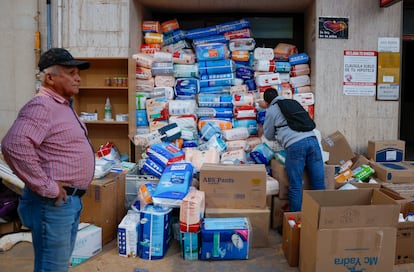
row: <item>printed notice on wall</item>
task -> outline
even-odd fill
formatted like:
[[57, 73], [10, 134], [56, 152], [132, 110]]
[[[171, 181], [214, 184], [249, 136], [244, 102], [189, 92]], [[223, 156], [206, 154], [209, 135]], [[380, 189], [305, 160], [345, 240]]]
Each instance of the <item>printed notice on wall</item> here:
[[377, 51], [351, 50], [344, 50], [344, 68], [343, 91], [344, 95], [365, 96], [374, 96], [376, 91], [377, 65]]

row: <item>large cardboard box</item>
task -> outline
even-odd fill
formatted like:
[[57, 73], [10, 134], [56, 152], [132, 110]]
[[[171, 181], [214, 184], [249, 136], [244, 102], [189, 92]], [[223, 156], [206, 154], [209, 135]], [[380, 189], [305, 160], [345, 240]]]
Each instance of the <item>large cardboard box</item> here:
[[[282, 163], [275, 159], [271, 160], [271, 167], [272, 175], [279, 183], [279, 193], [278, 195], [280, 199], [288, 199], [288, 191], [289, 183], [285, 168], [285, 167]], [[330, 165], [324, 164], [325, 178], [325, 183], [326, 189], [334, 189], [335, 183], [334, 177], [335, 175], [335, 165]], [[303, 190], [311, 189], [311, 185], [310, 182], [309, 177], [305, 169], [303, 176]]]
[[80, 220], [83, 222], [91, 223], [102, 228], [102, 244], [104, 245], [117, 237], [117, 228], [125, 214], [125, 173], [110, 173], [102, 178], [93, 180], [83, 198], [83, 209]]
[[239, 209], [207, 208], [205, 214], [206, 218], [224, 218], [245, 217], [249, 218], [252, 229], [252, 238], [251, 245], [253, 248], [268, 247], [268, 239], [270, 220], [270, 209], [267, 207], [263, 209]]
[[302, 221], [300, 245], [300, 259], [299, 263], [300, 271], [333, 271], [337, 272], [362, 271], [366, 272], [373, 271], [393, 271], [396, 240], [396, 230], [400, 207], [395, 201], [377, 189], [360, 189], [354, 190], [308, 191], [304, 191], [302, 211]]
[[291, 217], [295, 218], [295, 222], [301, 222], [301, 212], [288, 212], [284, 213], [283, 224], [282, 247], [285, 256], [288, 263], [291, 267], [297, 267], [299, 263], [299, 254], [300, 236], [300, 232], [301, 228], [297, 227], [291, 227], [287, 220]]
[[321, 139], [321, 143], [324, 151], [329, 152], [329, 160], [325, 163], [336, 165], [341, 164], [346, 161], [351, 159], [354, 157], [354, 153], [351, 147], [342, 133], [336, 130], [335, 132]]
[[[412, 263], [414, 262], [414, 222], [398, 222], [397, 235], [396, 249], [395, 260], [395, 264]], [[408, 203], [406, 209], [407, 213], [404, 213], [405, 217], [409, 211], [414, 212], [414, 203]]]
[[264, 209], [266, 206], [266, 170], [264, 164], [242, 165], [236, 165], [216, 164], [206, 163], [202, 165], [200, 172], [200, 190], [205, 192], [205, 196], [206, 208], [223, 208], [246, 209]]
[[367, 157], [377, 162], [402, 162], [405, 158], [405, 141], [399, 140], [384, 140], [374, 141], [370, 140], [368, 142]]
[[282, 226], [283, 222], [283, 215], [284, 213], [289, 211], [289, 200], [285, 199], [281, 199], [277, 196], [269, 196], [268, 199], [268, 204], [271, 208], [271, 228], [274, 229], [279, 228], [277, 227]]
[[370, 161], [370, 166], [374, 169], [376, 177], [382, 181], [386, 182], [397, 183], [414, 183], [414, 168], [410, 165], [403, 162], [374, 162]]
[[102, 251], [102, 229], [97, 226], [89, 224], [81, 223], [78, 228], [78, 231], [74, 248], [70, 261], [70, 266], [74, 267], [84, 262], [90, 258], [96, 255]]

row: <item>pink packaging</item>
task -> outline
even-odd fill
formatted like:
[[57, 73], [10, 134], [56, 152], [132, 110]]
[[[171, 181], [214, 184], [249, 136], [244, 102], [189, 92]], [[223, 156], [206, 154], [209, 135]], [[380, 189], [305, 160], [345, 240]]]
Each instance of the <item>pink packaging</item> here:
[[188, 193], [182, 200], [180, 207], [180, 230], [184, 232], [196, 232], [200, 231], [201, 223], [203, 217], [204, 219], [205, 205], [205, 193], [202, 191], [200, 191], [193, 187], [191, 187]]
[[290, 78], [290, 82], [293, 88], [296, 88], [301, 87], [306, 85], [310, 85], [310, 77], [307, 75], [302, 75], [300, 76], [292, 77]]
[[142, 53], [136, 53], [138, 54], [133, 54], [132, 56], [136, 61], [137, 66], [143, 67], [146, 68], [151, 68], [152, 64], [154, 61], [153, 56], [151, 55], [146, 54]]
[[155, 86], [158, 87], [173, 87], [175, 83], [175, 79], [173, 76], [167, 75], [156, 75], [154, 80], [155, 82]]
[[247, 146], [247, 141], [245, 140], [234, 140], [230, 141], [226, 141], [226, 149], [227, 151], [231, 151], [239, 149], [246, 150]]
[[225, 39], [228, 40], [236, 39], [241, 38], [249, 38], [253, 35], [252, 34], [250, 30], [251, 29], [245, 28], [247, 29], [243, 29], [234, 31], [225, 32], [224, 35]]
[[185, 151], [185, 160], [191, 162], [196, 170], [196, 171], [200, 171], [201, 167], [204, 163], [219, 163], [220, 159], [220, 154], [216, 149], [212, 149], [201, 151], [197, 149], [186, 148], [184, 151]]

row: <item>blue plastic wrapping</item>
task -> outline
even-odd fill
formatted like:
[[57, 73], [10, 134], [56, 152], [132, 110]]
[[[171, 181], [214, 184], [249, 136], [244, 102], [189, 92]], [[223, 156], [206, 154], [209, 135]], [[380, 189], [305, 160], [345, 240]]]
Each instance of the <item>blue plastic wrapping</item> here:
[[201, 45], [201, 44], [212, 43], [227, 43], [227, 41], [224, 35], [212, 35], [214, 36], [209, 36], [198, 38], [193, 40], [193, 44], [195, 47]]
[[230, 60], [231, 59], [227, 59], [223, 60], [203, 61], [198, 61], [197, 65], [199, 74], [202, 75], [220, 74], [229, 73], [233, 73], [235, 70], [235, 66], [234, 61]]
[[197, 94], [199, 92], [200, 84], [198, 79], [196, 78], [177, 78], [175, 84], [174, 88], [176, 96], [189, 96]]
[[248, 19], [241, 19], [239, 20], [233, 21], [220, 24], [216, 25], [217, 34], [221, 34], [226, 32], [238, 30], [251, 27], [249, 22]]
[[233, 106], [232, 101], [232, 95], [228, 93], [216, 94], [203, 93], [202, 95], [201, 92], [198, 96], [198, 103], [199, 107], [215, 107], [219, 108], [220, 107], [231, 107]]
[[189, 39], [195, 39], [208, 36], [216, 35], [217, 33], [216, 26], [209, 26], [211, 27], [198, 28], [186, 31], [186, 38]]
[[203, 75], [200, 76], [200, 87], [222, 86], [231, 86], [235, 77], [235, 73], [228, 73], [224, 74]]
[[218, 60], [227, 59], [229, 55], [229, 51], [226, 44], [220, 43], [205, 43], [207, 44], [202, 44], [196, 47], [195, 50], [197, 61], [201, 61]]
[[300, 53], [298, 54], [290, 55], [289, 58], [289, 62], [292, 66], [294, 65], [307, 63], [309, 62], [309, 58], [307, 54], [305, 53]]

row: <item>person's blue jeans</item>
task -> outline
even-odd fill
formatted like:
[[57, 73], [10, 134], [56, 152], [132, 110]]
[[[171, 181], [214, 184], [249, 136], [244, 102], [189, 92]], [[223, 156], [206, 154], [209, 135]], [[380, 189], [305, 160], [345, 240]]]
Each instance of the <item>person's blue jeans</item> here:
[[290, 211], [294, 212], [301, 211], [302, 203], [303, 173], [306, 166], [308, 172], [312, 189], [317, 190], [321, 190], [325, 189], [324, 172], [324, 165], [320, 148], [316, 137], [308, 137], [293, 144], [286, 148], [286, 154], [285, 167], [289, 183], [289, 199]]
[[18, 212], [23, 225], [31, 229], [35, 260], [34, 267], [34, 272], [42, 272], [51, 271], [55, 272], [68, 271], [70, 258], [75, 244], [80, 215], [82, 208], [82, 204], [81, 199], [77, 196], [67, 196], [67, 200], [61, 203], [57, 206], [54, 205], [55, 200], [53, 199], [42, 197], [35, 193], [26, 186], [19, 201]]

